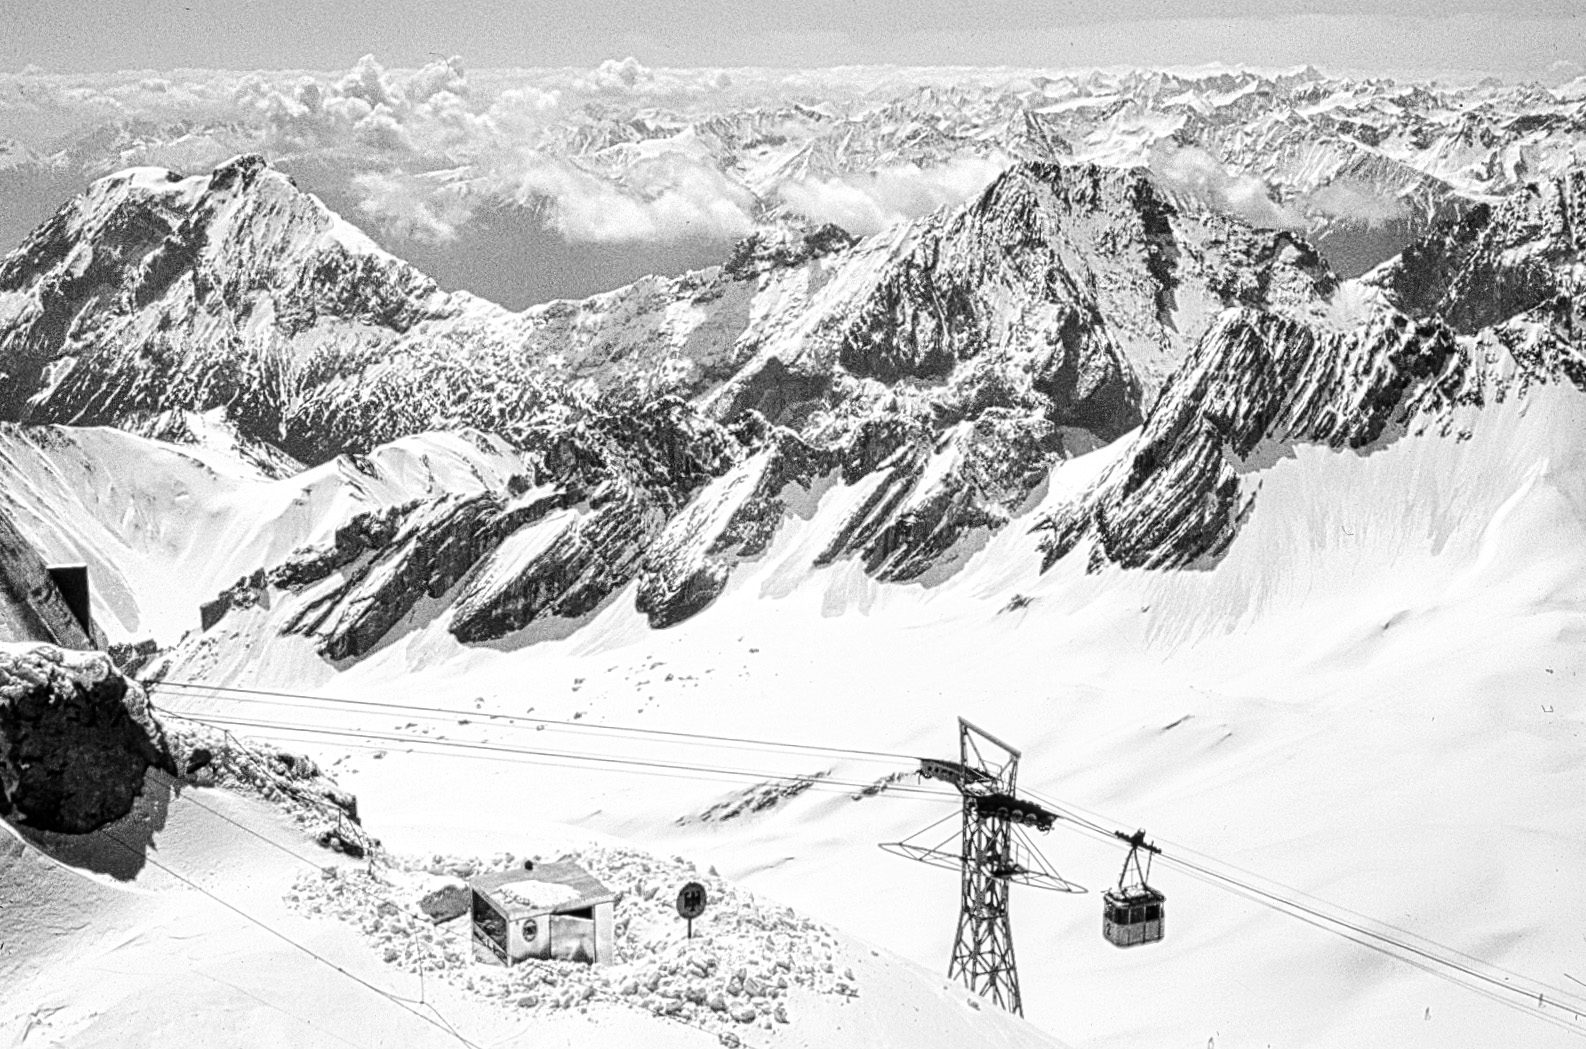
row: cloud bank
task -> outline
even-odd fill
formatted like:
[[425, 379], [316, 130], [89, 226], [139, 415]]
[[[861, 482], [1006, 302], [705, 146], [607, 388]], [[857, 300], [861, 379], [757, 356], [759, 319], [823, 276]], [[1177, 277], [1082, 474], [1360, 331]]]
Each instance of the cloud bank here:
[[[1422, 107], [1424, 127], [1471, 119], [1498, 137], [1511, 134], [1499, 119], [1508, 104], [1471, 109], [1508, 93], [1526, 107], [1586, 94], [1575, 65], [1558, 65], [1559, 89], [1482, 87], [1475, 97], [1437, 87], [1348, 82], [1291, 69], [1276, 81], [1238, 70], [1162, 73], [943, 68], [753, 69], [662, 69], [625, 57], [582, 68], [472, 71], [457, 57], [394, 70], [367, 54], [340, 71], [189, 71], [78, 75], [0, 74], [0, 236], [12, 246], [90, 179], [139, 163], [200, 172], [239, 152], [260, 152], [401, 255], [419, 260], [445, 284], [445, 267], [474, 288], [484, 267], [510, 274], [536, 267], [547, 275], [531, 292], [587, 293], [588, 282], [710, 265], [757, 225], [803, 219], [866, 235], [971, 198], [1015, 160], [1072, 157], [1112, 165], [1148, 163], [1164, 187], [1262, 228], [1316, 228], [1339, 221], [1380, 228], [1408, 216], [1407, 200], [1362, 180], [1315, 185], [1321, 173], [1278, 155], [1269, 167], [1281, 193], [1250, 172], [1231, 169], [1205, 149], [1172, 141], [1223, 122], [1223, 108], [1243, 122], [1252, 100], [1273, 91], [1309, 120], [1372, 123], [1382, 98]], [[1557, 130], [1536, 150], [1544, 161], [1574, 147], [1575, 131]], [[1240, 138], [1230, 148], [1248, 163], [1266, 165]], [[1415, 156], [1387, 162], [1425, 167]]]
[[1375, 228], [1410, 217], [1411, 209], [1403, 199], [1368, 183], [1347, 179], [1340, 179], [1317, 189], [1302, 198], [1301, 206], [1306, 213], [1320, 215], [1329, 219], [1349, 221]]
[[1152, 149], [1149, 156], [1149, 167], [1162, 185], [1176, 192], [1197, 200], [1210, 209], [1237, 217], [1258, 228], [1290, 229], [1303, 227], [1306, 223], [1302, 214], [1275, 201], [1265, 181], [1248, 173], [1230, 172], [1218, 159], [1199, 147], [1162, 142]]
[[899, 222], [926, 214], [946, 205], [955, 205], [979, 193], [1012, 162], [1000, 154], [989, 157], [969, 155], [955, 157], [943, 164], [926, 169], [914, 164], [895, 166], [867, 173], [820, 179], [791, 180], [780, 187], [779, 197], [793, 210], [816, 222], [837, 224], [855, 235], [870, 235]]
[[[946, 150], [930, 164], [898, 162], [877, 171], [853, 172], [831, 167], [793, 179], [754, 180], [746, 173], [741, 140], [762, 140], [769, 163], [868, 93], [953, 83], [935, 74], [911, 78], [906, 70], [807, 71], [653, 70], [631, 57], [604, 61], [594, 68], [485, 74], [483, 87], [456, 56], [412, 70], [391, 70], [367, 54], [340, 72], [218, 72], [53, 76], [36, 71], [0, 79], [0, 132], [41, 158], [75, 150], [84, 181], [136, 163], [196, 172], [243, 151], [261, 151], [288, 171], [312, 171], [314, 186], [330, 188], [352, 219], [392, 238], [438, 245], [454, 242], [483, 207], [511, 201], [530, 209], [568, 243], [625, 244], [734, 239], [747, 234], [770, 213], [789, 212], [865, 235], [978, 193], [1009, 161], [1001, 155]], [[113, 141], [93, 139], [95, 128], [136, 128]], [[708, 130], [722, 121], [731, 123], [728, 142]]]

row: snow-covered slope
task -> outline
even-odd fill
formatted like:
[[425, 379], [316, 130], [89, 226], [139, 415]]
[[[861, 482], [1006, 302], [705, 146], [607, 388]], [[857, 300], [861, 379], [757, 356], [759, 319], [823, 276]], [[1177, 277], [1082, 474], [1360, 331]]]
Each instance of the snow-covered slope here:
[[[704, 922], [700, 939], [684, 941], [679, 920], [653, 922], [622, 948], [635, 956], [605, 970], [527, 966], [513, 973], [471, 962], [467, 928], [398, 917], [400, 871], [348, 861], [319, 850], [278, 812], [258, 801], [214, 790], [170, 790], [169, 781], [152, 778], [140, 811], [93, 834], [67, 839], [0, 826], [0, 908], [7, 934], [0, 972], [9, 991], [0, 1002], [0, 1035], [9, 1043], [142, 1048], [201, 1036], [238, 1046], [506, 1044], [522, 1040], [548, 1046], [639, 1045], [692, 1049], [724, 1045], [823, 1047], [905, 1044], [941, 1049], [972, 1043], [1019, 1049], [1060, 1046], [1028, 1024], [981, 1006], [963, 991], [905, 961], [711, 880], [726, 919], [764, 924], [763, 937], [732, 937]], [[790, 989], [777, 992], [785, 1022], [766, 1017], [764, 1026], [713, 1012], [662, 1008], [690, 977], [689, 961], [719, 955], [724, 962], [789, 963]], [[536, 827], [533, 836], [494, 839], [492, 847], [543, 854], [549, 848], [621, 858], [623, 867], [675, 892], [673, 868], [688, 869], [554, 827]], [[626, 992], [627, 982], [663, 973], [661, 995]], [[405, 951], [423, 960], [427, 973], [397, 968], [388, 960]], [[510, 985], [526, 971], [536, 979], [538, 994]], [[631, 881], [611, 877], [609, 857], [600, 873], [631, 894]], [[568, 994], [538, 981], [547, 972]], [[641, 903], [624, 912], [637, 923]]]
[[94, 618], [118, 641], [151, 638], [166, 646], [200, 625], [200, 606], [261, 564], [274, 564], [302, 545], [335, 544], [337, 530], [361, 515], [366, 519], [409, 508], [425, 498], [458, 497], [504, 487], [525, 468], [521, 458], [501, 440], [463, 432], [428, 435], [394, 443], [367, 457], [345, 458], [277, 480], [227, 451], [198, 445], [173, 446], [108, 428], [23, 427], [7, 424], [0, 428], [0, 459], [6, 476], [0, 506], [52, 561], [85, 561], [90, 569]]
[[[754, 238], [724, 268], [516, 314], [435, 292], [412, 269], [359, 243], [271, 169], [244, 159], [205, 179], [106, 181], [5, 263], [3, 350], [27, 384], [14, 406], [57, 424], [0, 433], [6, 510], [47, 555], [90, 559], [107, 580], [107, 624], [179, 642], [154, 664], [158, 703], [308, 747], [362, 798], [366, 818], [396, 850], [489, 853], [524, 812], [716, 866], [729, 878], [936, 967], [945, 960], [958, 898], [952, 877], [875, 850], [952, 811], [956, 801], [885, 788], [952, 745], [952, 716], [964, 714], [1026, 749], [1020, 784], [1152, 835], [1461, 951], [1501, 984], [1546, 986], [1530, 1015], [1183, 876], [1158, 873], [1173, 914], [1163, 946], [1119, 953], [1099, 940], [1095, 900], [1016, 895], [1019, 954], [1031, 1020], [1075, 1044], [1572, 1045], [1580, 947], [1582, 635], [1586, 628], [1586, 398], [1577, 315], [1579, 172], [1526, 181], [1505, 199], [1455, 208], [1402, 256], [1341, 283], [1302, 238], [1195, 213], [1156, 177], [1080, 164], [1020, 164], [971, 202], [862, 240]], [[152, 285], [138, 252], [198, 226], [250, 235]], [[1314, 77], [1275, 87], [1236, 77], [1182, 104], [1255, 121]], [[1413, 136], [1427, 96], [1372, 91], [1307, 97], [1313, 119], [1364, 107]], [[1119, 855], [1086, 837], [1043, 840], [1063, 873], [1097, 890], [1113, 880]], [[234, 346], [250, 400], [221, 387], [207, 333], [251, 327], [265, 341]], [[1129, 112], [1129, 101], [1056, 86], [1051, 112]], [[182, 435], [180, 447], [72, 419]], [[743, 744], [742, 739], [859, 748], [867, 753]], [[258, 441], [317, 464], [297, 474]], [[1439, 179], [1461, 172], [1463, 152], [1428, 166]]]
[[[875, 850], [953, 811], [934, 799], [811, 790], [729, 820], [701, 818], [755, 776], [801, 775], [864, 783], [909, 767], [889, 758], [729, 748], [599, 730], [605, 724], [934, 756], [951, 753], [954, 715], [963, 714], [1023, 747], [1022, 785], [1097, 813], [1120, 830], [1143, 825], [1172, 851], [1182, 845], [1568, 991], [1578, 954], [1581, 792], [1582, 637], [1586, 397], [1553, 385], [1495, 406], [1454, 410], [1463, 440], [1425, 431], [1369, 453], [1302, 442], [1271, 464], [1247, 519], [1215, 566], [1192, 572], [1140, 571], [1064, 559], [1042, 576], [1030, 571], [1041, 537], [1004, 529], [949, 579], [930, 589], [879, 584], [850, 562], [812, 570], [809, 562], [853, 495], [834, 485], [734, 578], [711, 612], [657, 632], [626, 602], [611, 603], [573, 634], [495, 647], [460, 645], [438, 619], [395, 640], [315, 689], [323, 665], [306, 643], [252, 630], [269, 616], [259, 607], [232, 617], [169, 670], [169, 677], [385, 702], [385, 709], [166, 688], [163, 703], [313, 749], [360, 798], [365, 818], [394, 849], [490, 852], [530, 798], [533, 812], [681, 854], [934, 968], [945, 964], [958, 902], [954, 877]], [[1121, 953], [1100, 940], [1097, 899], [1015, 891], [1014, 923], [1029, 1018], [1073, 1045], [1252, 1044], [1455, 1046], [1571, 1046], [1576, 1036], [1171, 870], [1157, 870], [1172, 916], [1163, 946]], [[1041, 845], [1065, 875], [1097, 892], [1117, 877], [1120, 853], [1060, 825]], [[437, 740], [746, 770], [741, 776], [660, 776], [580, 758], [446, 751]], [[1084, 456], [1058, 467], [1048, 485], [1053, 505], [1090, 483], [1097, 469]], [[510, 719], [524, 714], [567, 722], [542, 729]]]
[[[36, 361], [37, 392], [13, 383], [13, 409], [31, 419], [94, 420], [236, 450], [279, 483], [245, 483], [276, 499], [361, 470], [355, 456], [296, 476], [280, 449], [322, 457], [438, 426], [473, 423], [505, 436], [497, 464], [459, 487], [440, 476], [354, 508], [308, 501], [307, 524], [281, 529], [270, 512], [245, 526], [266, 541], [223, 544], [161, 614], [172, 625], [206, 601], [205, 630], [236, 608], [265, 606], [269, 631], [308, 637], [329, 662], [362, 658], [401, 625], [440, 616], [462, 642], [489, 643], [532, 627], [547, 637], [572, 632], [631, 583], [652, 626], [671, 625], [710, 606], [734, 575], [835, 484], [841, 497], [809, 566], [856, 560], [878, 581], [938, 583], [1011, 522], [1046, 532], [1042, 568], [1086, 542], [1090, 563], [1183, 566], [1219, 556], [1249, 511], [1267, 467], [1300, 442], [1368, 450], [1407, 431], [1447, 427], [1450, 408], [1583, 376], [1568, 297], [1579, 252], [1572, 226], [1578, 171], [1441, 225], [1404, 255], [1343, 286], [1303, 241], [1213, 216], [1187, 217], [1145, 172], [1031, 163], [1007, 172], [974, 202], [854, 244], [750, 238], [726, 268], [512, 315], [468, 297], [446, 296], [254, 158], [240, 158], [203, 180], [134, 172], [99, 183], [7, 261], [11, 312], [0, 338], [20, 376]], [[1128, 445], [1085, 492], [1029, 517], [1053, 464], [1128, 435]], [[54, 556], [85, 558], [108, 541], [59, 529], [41, 541]], [[15, 460], [19, 492], [61, 468], [26, 456]], [[179, 225], [156, 249], [124, 233], [141, 222]], [[215, 324], [265, 340], [218, 350]], [[24, 512], [43, 519], [74, 497], [56, 492]], [[655, 333], [688, 329], [688, 338], [657, 355]], [[555, 329], [581, 332], [582, 349], [545, 341]], [[133, 635], [141, 613], [123, 608], [111, 616]], [[212, 248], [170, 255], [182, 236]], [[651, 333], [617, 351], [605, 340]]]

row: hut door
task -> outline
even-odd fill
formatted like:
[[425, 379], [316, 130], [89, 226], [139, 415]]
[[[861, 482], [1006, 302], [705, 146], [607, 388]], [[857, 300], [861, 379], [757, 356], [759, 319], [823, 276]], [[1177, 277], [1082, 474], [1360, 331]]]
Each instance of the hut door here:
[[552, 915], [550, 919], [550, 952], [553, 959], [591, 963], [597, 961], [597, 948], [594, 918], [577, 917], [570, 915]]

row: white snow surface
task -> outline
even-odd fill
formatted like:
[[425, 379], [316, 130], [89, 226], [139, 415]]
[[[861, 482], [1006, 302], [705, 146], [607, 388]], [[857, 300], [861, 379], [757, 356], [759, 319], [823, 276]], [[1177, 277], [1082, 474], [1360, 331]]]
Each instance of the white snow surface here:
[[[1033, 507], [933, 586], [878, 584], [849, 561], [811, 570], [819, 539], [871, 481], [825, 488], [706, 612], [663, 632], [649, 629], [626, 590], [577, 630], [469, 648], [445, 632], [446, 613], [404, 626], [369, 658], [338, 672], [299, 637], [277, 638], [266, 609], [231, 614], [198, 663], [173, 668], [171, 677], [391, 703], [392, 709], [155, 694], [155, 702], [190, 712], [368, 733], [351, 744], [301, 731], [255, 729], [306, 750], [358, 796], [365, 823], [399, 853], [553, 853], [565, 840], [627, 843], [715, 868], [728, 880], [942, 974], [959, 903], [955, 876], [877, 850], [952, 812], [956, 800], [822, 785], [731, 821], [689, 819], [757, 777], [827, 774], [835, 782], [870, 782], [911, 767], [903, 758], [768, 750], [599, 730], [626, 726], [952, 758], [960, 714], [1024, 749], [1019, 785], [1086, 810], [1112, 828], [1146, 831], [1169, 852], [1303, 892], [1578, 996], [1582, 962], [1586, 698], [1586, 395], [1550, 387], [1457, 417], [1454, 434], [1405, 437], [1367, 454], [1301, 446], [1247, 481], [1262, 486], [1253, 514], [1217, 568], [1190, 572], [1084, 571], [1084, 550], [1038, 575]], [[1014, 934], [1029, 1021], [1073, 1046], [1563, 1047], [1579, 1043], [1571, 1033], [1160, 864], [1151, 880], [1169, 896], [1166, 941], [1122, 952], [1100, 939], [1099, 893], [1118, 877], [1120, 849], [1060, 824], [1038, 842], [1057, 868], [1093, 893], [1076, 897], [1013, 889]], [[7, 860], [6, 900], [49, 928], [6, 934], [4, 1037], [55, 1023], [69, 1045], [114, 1044], [110, 1034], [220, 1028], [245, 1015], [300, 1043], [266, 1002], [346, 1000], [351, 990], [147, 871], [125, 886], [85, 881], [21, 854]], [[52, 553], [111, 542], [150, 565], [182, 566], [206, 517], [283, 490], [147, 447], [137, 485], [105, 484], [89, 432], [51, 450], [6, 453], [84, 509], [20, 522]], [[963, 1028], [964, 994], [888, 962], [889, 1009], [832, 1015], [806, 1045], [1044, 1044], [984, 1008]], [[254, 908], [279, 908], [286, 875], [175, 802], [155, 838], [161, 863], [183, 861]], [[359, 972], [414, 992], [347, 928], [283, 917], [281, 927], [333, 949]], [[606, 1027], [564, 1010], [544, 1036], [652, 1045], [688, 1032]], [[510, 1034], [511, 1017], [458, 1000], [446, 1016], [482, 1039]], [[1058, 465], [1047, 498], [1086, 484], [1118, 446]], [[189, 531], [171, 537], [144, 523], [185, 505]], [[147, 587], [128, 586], [123, 600], [154, 622], [141, 602], [180, 603]], [[144, 993], [162, 973], [191, 972], [169, 999]], [[431, 1033], [382, 1005], [378, 1010], [416, 1044]], [[327, 526], [305, 506], [288, 547]], [[211, 554], [273, 542], [264, 524]], [[440, 740], [536, 751], [444, 752]], [[694, 768], [589, 763], [587, 755]], [[259, 828], [273, 817], [226, 801]]]
[[417, 435], [381, 447], [359, 463], [343, 457], [280, 480], [270, 479], [220, 446], [163, 444], [108, 427], [31, 429], [0, 423], [1, 506], [52, 561], [88, 562], [93, 580], [93, 616], [114, 641], [149, 637], [168, 645], [199, 625], [198, 606], [261, 565], [275, 564], [295, 548], [328, 544], [337, 528], [359, 513], [395, 506], [437, 491], [465, 494], [502, 487], [524, 464], [502, 440], [465, 431]]
[[[224, 790], [167, 791], [151, 773], [141, 808], [123, 820], [87, 836], [24, 835], [0, 822], [0, 913], [5, 936], [0, 956], [0, 1045], [152, 1047], [201, 1040], [226, 1046], [439, 1046], [472, 1045], [627, 1046], [697, 1049], [719, 1045], [809, 1047], [908, 1044], [937, 1049], [973, 1044], [1022, 1049], [1061, 1047], [1031, 1026], [983, 1008], [960, 989], [890, 954], [827, 932], [819, 936], [829, 986], [863, 987], [856, 995], [795, 986], [781, 997], [794, 1019], [764, 1027], [713, 1013], [709, 1024], [653, 1013], [609, 978], [634, 979], [626, 970], [553, 963], [504, 970], [469, 962], [465, 922], [394, 940], [426, 961], [426, 975], [391, 963], [399, 949], [376, 950], [406, 926], [394, 907], [359, 888], [374, 883], [364, 865], [319, 850], [277, 810]], [[658, 938], [680, 961], [639, 969], [645, 979], [702, 957], [716, 965], [709, 937], [687, 942], [676, 929]], [[538, 846], [561, 848], [590, 839], [566, 828], [519, 823]], [[744, 1032], [736, 1043], [721, 1037], [722, 1030]], [[342, 919], [357, 911], [362, 928]]]
[[501, 887], [501, 893], [510, 899], [528, 906], [552, 908], [579, 898], [578, 891], [568, 886], [552, 883], [530, 881], [511, 883]]

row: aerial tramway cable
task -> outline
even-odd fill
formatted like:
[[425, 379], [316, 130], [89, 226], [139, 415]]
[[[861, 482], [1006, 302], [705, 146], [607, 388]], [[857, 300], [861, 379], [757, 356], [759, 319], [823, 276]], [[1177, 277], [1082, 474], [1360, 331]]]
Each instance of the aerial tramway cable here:
[[[1159, 853], [1159, 860], [1194, 878], [1383, 954], [1575, 1034], [1586, 1036], [1586, 998], [1274, 881], [1184, 846], [1161, 839], [1172, 850]], [[200, 723], [256, 728], [340, 739], [342, 746], [365, 746], [348, 740], [374, 739], [460, 752], [456, 756], [500, 760], [546, 759], [585, 763], [570, 767], [610, 764], [644, 774], [811, 782], [810, 789], [843, 792], [876, 788], [876, 784], [731, 768], [658, 761], [367, 731], [173, 713]], [[415, 718], [415, 712], [539, 725], [573, 731], [671, 739], [683, 744], [822, 753], [918, 765], [919, 759], [902, 753], [561, 720], [463, 709], [315, 696], [269, 690], [166, 681], [154, 685], [184, 690], [172, 695], [201, 699], [195, 692], [210, 692], [210, 698], [225, 700], [238, 696], [278, 697], [322, 704], [399, 712]], [[1060, 817], [1059, 822], [1114, 843], [1122, 834], [1098, 821], [1105, 818], [1035, 790], [1026, 792], [1049, 805]], [[959, 802], [957, 795], [890, 782], [878, 794]], [[1276, 892], [1226, 872], [1234, 871], [1276, 887]], [[1199, 856], [1225, 871], [1188, 859], [1183, 852]], [[1569, 1012], [1575, 1020], [1547, 1011], [1547, 1005]]]
[[854, 748], [820, 746], [800, 743], [658, 729], [627, 725], [615, 725], [497, 713], [461, 708], [312, 695], [273, 690], [214, 685], [196, 682], [162, 680], [149, 683], [148, 688], [178, 688], [212, 693], [206, 698], [231, 699], [222, 693], [304, 700], [317, 704], [385, 709], [410, 714], [414, 711], [457, 717], [477, 718], [540, 725], [579, 732], [598, 733], [619, 733], [696, 741], [703, 745], [722, 745], [733, 744], [756, 749], [805, 751], [862, 758], [880, 759], [912, 768], [918, 766], [919, 756], [900, 753]]
[[[956, 796], [914, 785], [884, 781], [868, 782], [833, 778], [825, 776], [722, 767], [515, 746], [480, 741], [439, 739], [404, 733], [219, 716], [188, 714], [172, 710], [159, 711], [198, 724], [219, 728], [258, 729], [270, 734], [336, 739], [340, 745], [361, 749], [388, 750], [393, 743], [434, 749], [425, 752], [465, 751], [474, 753], [456, 755], [562, 767], [620, 766], [622, 771], [679, 778], [723, 778], [755, 782], [778, 781], [825, 793], [874, 792], [872, 796], [903, 796], [933, 798], [958, 802]], [[388, 745], [380, 747], [355, 741], [376, 739]]]
[[[1260, 881], [1264, 881], [1291, 896], [1310, 900], [1319, 905], [1381, 927], [1470, 961], [1521, 979], [1531, 978], [1429, 939], [1411, 931], [1320, 898], [1182, 844], [1158, 838], [1179, 853], [1190, 853], [1216, 865]], [[1194, 870], [1215, 881], [1209, 883], [1236, 885], [1245, 890], [1298, 907], [1303, 905], [1229, 875], [1210, 870], [1178, 855], [1164, 856], [1164, 860], [1187, 871]], [[1070, 803], [1062, 802], [1031, 790], [1033, 796], [1040, 797], [1072, 823], [1101, 837], [1116, 837], [1114, 833], [1095, 821], [1079, 814], [1085, 811]], [[1545, 990], [1555, 992], [1562, 1000], [1575, 993], [1559, 987], [1537, 982]], [[1586, 1016], [1586, 998], [1579, 998], [1580, 1013]], [[1102, 819], [1097, 813], [1088, 814]]]
[[138, 849], [107, 830], [101, 830], [106, 838], [131, 854], [161, 870], [262, 930], [281, 940], [390, 1002], [409, 1014], [452, 1037], [471, 1049], [483, 1049], [457, 1031], [448, 1023], [427, 1016], [408, 1005], [406, 1000], [400, 998], [351, 972], [239, 907], [226, 900], [142, 850]]
[[[1260, 878], [1283, 891], [1275, 892], [1165, 850], [1157, 855], [1159, 860], [1204, 883], [1219, 888], [1440, 977], [1483, 996], [1586, 1038], [1586, 1027], [1579, 1019], [1586, 1014], [1586, 998], [1370, 917], [1333, 904], [1270, 879]], [[1119, 835], [1079, 812], [1073, 806], [1036, 791], [1029, 792], [1063, 815], [1060, 822], [1115, 843]], [[1483, 972], [1467, 962], [1527, 983], [1529, 987]], [[1544, 1010], [1544, 1002], [1571, 1014], [1574, 1020]], [[1389, 935], [1362, 923], [1367, 922], [1402, 935]], [[1196, 853], [1219, 865], [1239, 870], [1203, 853]], [[1350, 915], [1362, 921], [1327, 913], [1323, 907]], [[1295, 897], [1311, 899], [1320, 906], [1310, 906]]]

